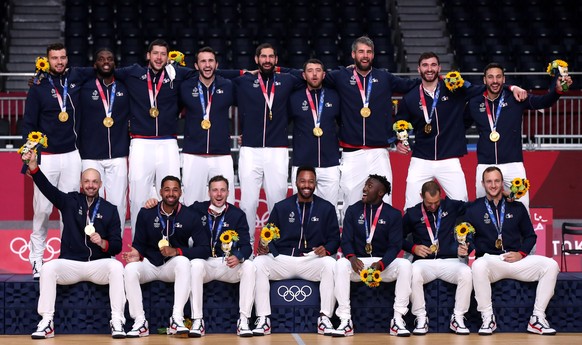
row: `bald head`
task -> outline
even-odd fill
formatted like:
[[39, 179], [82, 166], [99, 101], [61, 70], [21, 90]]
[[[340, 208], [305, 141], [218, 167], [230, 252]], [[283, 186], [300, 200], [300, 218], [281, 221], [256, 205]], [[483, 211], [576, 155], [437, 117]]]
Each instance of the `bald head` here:
[[81, 177], [81, 185], [82, 191], [87, 197], [92, 198], [98, 196], [102, 183], [100, 174], [98, 170], [91, 168], [87, 168], [89, 169], [84, 170]]

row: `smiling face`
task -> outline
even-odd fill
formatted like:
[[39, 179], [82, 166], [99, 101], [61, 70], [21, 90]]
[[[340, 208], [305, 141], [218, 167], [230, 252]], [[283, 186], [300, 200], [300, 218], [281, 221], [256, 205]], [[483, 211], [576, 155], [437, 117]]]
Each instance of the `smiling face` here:
[[101, 188], [102, 183], [99, 172], [94, 169], [90, 168], [85, 170], [82, 174], [81, 181], [81, 187], [84, 194], [89, 198], [93, 198], [97, 196], [100, 188]]
[[278, 59], [275, 54], [274, 49], [270, 48], [263, 48], [258, 56], [255, 56], [255, 61], [257, 64], [261, 73], [266, 74], [272, 74], [278, 61]]
[[432, 58], [425, 59], [421, 61], [418, 67], [418, 71], [420, 75], [421, 79], [427, 82], [434, 82], [438, 77], [441, 70], [441, 65], [440, 67], [438, 60], [434, 57], [430, 57]]
[[368, 178], [364, 186], [363, 191], [362, 201], [367, 204], [378, 204], [382, 199], [385, 193], [384, 187], [381, 182], [373, 178]]
[[200, 77], [204, 79], [209, 80], [213, 78], [216, 70], [218, 66], [215, 55], [210, 52], [200, 52], [197, 57], [197, 61], [195, 64], [196, 69], [200, 72]]
[[489, 68], [486, 72], [483, 80], [487, 88], [487, 90], [490, 96], [492, 95], [495, 96], [500, 93], [505, 82], [505, 77], [502, 69], [494, 67], [496, 68]]
[[158, 45], [153, 45], [151, 51], [146, 54], [146, 58], [149, 62], [149, 67], [156, 72], [157, 72], [164, 68], [168, 61], [168, 51], [166, 47]]
[[94, 67], [97, 71], [100, 76], [104, 77], [108, 77], [112, 75], [114, 71], [115, 66], [115, 62], [113, 54], [109, 51], [102, 51], [97, 54], [97, 58], [94, 64]]
[[355, 48], [352, 52], [352, 57], [356, 66], [359, 71], [368, 71], [372, 68], [372, 64], [374, 57], [374, 52], [371, 46], [362, 43], [358, 43]]
[[65, 49], [58, 50], [49, 50], [48, 52], [49, 70], [51, 74], [62, 74], [67, 67], [68, 61], [67, 54]]
[[503, 179], [501, 173], [496, 170], [485, 172], [484, 171], [482, 183], [486, 193], [488, 199], [499, 199], [502, 197], [503, 185]]
[[174, 209], [179, 202], [179, 198], [181, 197], [182, 193], [180, 184], [176, 181], [172, 180], [166, 180], [162, 186], [160, 192], [162, 199], [162, 203], [169, 208]]
[[219, 208], [223, 207], [226, 204], [229, 193], [228, 187], [225, 181], [215, 181], [210, 184], [208, 193], [210, 200], [211, 204]]
[[300, 202], [307, 202], [312, 201], [316, 185], [316, 178], [315, 174], [311, 171], [307, 170], [302, 170], [299, 174], [296, 181], [296, 185], [298, 192], [298, 198]]

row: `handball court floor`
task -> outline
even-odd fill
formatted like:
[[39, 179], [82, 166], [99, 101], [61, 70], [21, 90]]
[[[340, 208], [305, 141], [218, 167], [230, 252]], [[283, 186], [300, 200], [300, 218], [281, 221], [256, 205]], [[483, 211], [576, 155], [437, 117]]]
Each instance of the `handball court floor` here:
[[394, 337], [387, 334], [369, 333], [358, 333], [354, 336], [345, 338], [334, 338], [315, 334], [301, 333], [280, 333], [262, 337], [240, 338], [233, 334], [212, 334], [196, 339], [153, 334], [148, 337], [128, 339], [113, 339], [109, 336], [104, 334], [94, 335], [57, 335], [53, 338], [44, 340], [32, 340], [29, 335], [0, 335], [0, 344], [37, 345], [76, 345], [85, 342], [95, 345], [125, 344], [140, 345], [178, 345], [182, 344], [211, 345], [222, 345], [226, 344], [239, 345], [309, 345], [313, 344], [322, 345], [345, 345], [386, 344], [404, 345], [409, 344], [432, 345], [505, 345], [509, 343], [535, 345], [568, 345], [579, 344], [582, 340], [582, 333], [559, 333], [554, 336], [543, 336], [531, 334], [525, 333], [496, 333], [491, 336], [480, 336], [475, 333], [468, 336], [462, 336], [449, 333], [430, 333], [424, 336]]

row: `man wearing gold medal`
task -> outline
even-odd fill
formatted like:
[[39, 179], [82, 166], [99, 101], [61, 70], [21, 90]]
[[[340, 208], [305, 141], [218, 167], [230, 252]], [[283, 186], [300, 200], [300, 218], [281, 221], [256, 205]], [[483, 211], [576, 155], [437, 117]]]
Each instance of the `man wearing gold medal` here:
[[61, 240], [61, 250], [59, 258], [46, 263], [41, 272], [39, 287], [40, 294], [38, 304], [38, 313], [43, 316], [31, 338], [38, 339], [52, 338], [55, 334], [54, 322], [56, 291], [57, 285], [69, 285], [84, 281], [88, 281], [101, 285], [109, 285], [111, 312], [110, 328], [113, 338], [125, 338], [124, 327], [125, 294], [123, 279], [123, 265], [113, 257], [121, 252], [122, 241], [119, 230], [119, 218], [116, 207], [99, 196], [99, 191], [102, 184], [99, 172], [91, 168], [84, 171], [81, 177], [81, 192], [63, 192], [52, 184], [38, 166], [36, 154], [30, 150], [22, 158], [29, 161], [28, 168], [36, 186], [61, 212], [64, 225]]
[[113, 204], [117, 206], [120, 220], [122, 238], [126, 217], [126, 201], [128, 180], [127, 159], [129, 152], [129, 135], [128, 130], [129, 108], [129, 95], [125, 84], [115, 79], [113, 75], [115, 68], [115, 58], [112, 51], [107, 48], [101, 48], [94, 55], [94, 72], [86, 79], [81, 87], [80, 98], [81, 128], [79, 138], [79, 149], [82, 160], [83, 169], [93, 168], [100, 172], [103, 182], [106, 199]]
[[341, 240], [342, 253], [346, 256], [337, 261], [335, 272], [335, 293], [338, 303], [336, 314], [341, 320], [340, 324], [333, 334], [335, 336], [352, 336], [354, 332], [351, 316], [350, 299], [350, 281], [355, 282], [360, 281], [360, 270], [370, 267], [381, 271], [382, 282], [389, 282], [396, 281], [395, 291], [394, 312], [389, 327], [389, 335], [400, 336], [410, 336], [410, 332], [406, 329], [403, 317], [408, 311], [409, 298], [411, 291], [411, 277], [412, 271], [410, 261], [397, 257], [402, 247], [402, 217], [401, 212], [383, 201], [384, 194], [391, 194], [391, 183], [383, 176], [370, 174], [363, 188], [363, 195], [361, 200], [348, 207], [345, 215]]
[[178, 117], [180, 112], [178, 100], [180, 85], [183, 81], [193, 75], [193, 70], [181, 67], [168, 63], [169, 44], [161, 39], [156, 39], [149, 44], [146, 56], [148, 62], [147, 66], [134, 65], [122, 68], [115, 68], [115, 79], [124, 82], [128, 89], [131, 109], [130, 125], [129, 178], [129, 193], [132, 233], [134, 237], [137, 214], [146, 201], [160, 188], [160, 180], [167, 175], [180, 176], [180, 158], [178, 145], [176, 140]]
[[481, 314], [483, 322], [479, 331], [479, 335], [490, 335], [496, 330], [497, 326], [491, 299], [491, 284], [502, 279], [513, 279], [528, 282], [538, 281], [533, 311], [527, 325], [527, 331], [535, 334], [550, 335], [556, 334], [556, 330], [552, 328], [546, 318], [545, 311], [553, 295], [559, 269], [557, 262], [550, 258], [538, 255], [529, 254], [536, 242], [536, 235], [528, 213], [524, 205], [519, 202], [507, 202], [502, 192], [504, 188], [502, 171], [497, 167], [491, 166], [484, 170], [482, 177], [482, 182], [486, 195], [475, 200], [467, 209], [465, 219], [472, 224], [475, 229], [474, 241], [476, 261], [472, 264], [473, 282], [477, 309]]
[[[417, 85], [418, 81], [398, 77], [383, 69], [373, 68], [374, 52], [374, 43], [368, 36], [358, 37], [353, 43], [351, 54], [355, 66], [331, 71], [326, 74], [326, 81], [330, 87], [335, 89], [340, 96], [341, 125], [339, 129], [339, 144], [343, 148], [340, 167], [341, 173], [340, 187], [343, 193], [343, 202], [346, 207], [361, 199], [361, 191], [368, 175], [373, 173], [385, 175], [390, 182], [392, 178], [392, 171], [387, 148], [389, 147], [388, 138], [393, 137], [392, 126], [392, 105], [391, 100], [393, 92], [405, 93]], [[385, 200], [391, 204], [391, 197], [388, 192]]]
[[[434, 181], [427, 181], [422, 186], [421, 193], [423, 201], [411, 208], [407, 209], [403, 219], [404, 234], [403, 249], [413, 255], [412, 274], [411, 312], [416, 316], [415, 327], [412, 334], [423, 335], [428, 332], [429, 319], [426, 311], [423, 285], [437, 279], [457, 285], [454, 309], [450, 319], [450, 329], [457, 334], [469, 334], [469, 330], [464, 323], [464, 315], [469, 310], [472, 288], [472, 276], [470, 267], [458, 257], [467, 257], [468, 245], [460, 245], [454, 237], [454, 229], [458, 217], [464, 214], [466, 203], [448, 198], [441, 199], [440, 186]], [[411, 241], [407, 239], [408, 235], [412, 235]]]
[[[79, 86], [81, 82], [79, 74], [67, 68], [68, 60], [65, 46], [61, 43], [55, 43], [47, 46], [47, 54], [49, 65], [49, 70], [47, 76], [32, 84], [27, 95], [22, 128], [22, 134], [25, 139], [32, 131], [39, 131], [48, 137], [48, 147], [42, 151], [50, 154], [43, 155], [41, 164], [44, 171], [51, 184], [66, 192], [74, 192], [79, 190], [79, 180], [81, 172], [81, 160], [77, 146], [77, 137], [80, 122], [78, 110], [79, 102]], [[33, 277], [38, 280], [43, 262], [43, 257], [48, 229], [48, 221], [53, 208], [51, 203], [35, 185], [33, 196], [33, 219], [29, 259], [32, 266]]]
[[[399, 104], [397, 120], [405, 120], [410, 122], [414, 128], [415, 136], [414, 142], [408, 147], [399, 141], [397, 145], [398, 153], [407, 154], [412, 151], [406, 182], [405, 209], [413, 207], [421, 201], [420, 190], [424, 182], [436, 179], [448, 197], [454, 200], [468, 201], [468, 195], [464, 172], [459, 159], [467, 153], [467, 147], [465, 139], [465, 127], [464, 114], [465, 104], [474, 96], [483, 94], [484, 86], [465, 86], [452, 91], [448, 89], [440, 78], [441, 67], [439, 58], [434, 52], [426, 52], [421, 54], [418, 60], [418, 72], [422, 81], [420, 85], [407, 93]], [[517, 95], [525, 91], [515, 86], [513, 92]]]
[[231, 121], [229, 117], [230, 107], [234, 105], [235, 101], [234, 89], [231, 81], [215, 74], [218, 64], [214, 50], [210, 47], [203, 47], [197, 52], [195, 65], [199, 76], [184, 81], [180, 88], [180, 99], [185, 108], [185, 121], [184, 138], [182, 154], [183, 164], [184, 204], [189, 205], [197, 201], [201, 202], [207, 199], [208, 191], [205, 182], [210, 180], [212, 176], [222, 175], [232, 182], [230, 186], [228, 201], [233, 204], [235, 200], [234, 183], [234, 172], [233, 161], [230, 150], [230, 135]]
[[320, 312], [316, 327], [318, 334], [331, 335], [334, 330], [330, 320], [335, 306], [334, 289], [334, 272], [335, 260], [333, 256], [339, 247], [340, 237], [338, 222], [335, 207], [330, 203], [314, 194], [316, 183], [316, 170], [308, 165], [297, 168], [296, 187], [299, 192], [277, 203], [270, 215], [268, 222], [273, 224], [280, 229], [280, 238], [274, 240], [265, 245], [262, 240], [258, 246], [257, 255], [254, 259], [256, 271], [255, 307], [257, 318], [253, 331], [254, 335], [266, 335], [271, 333], [270, 313], [271, 315], [269, 280], [279, 280], [296, 278], [319, 282], [320, 302]]
[[[477, 197], [485, 196], [485, 191], [480, 181], [483, 172], [488, 166], [495, 165], [503, 172], [505, 186], [509, 187], [514, 178], [526, 178], [522, 149], [523, 145], [521, 136], [522, 128], [522, 121], [526, 109], [541, 109], [551, 107], [560, 97], [563, 93], [561, 80], [565, 80], [568, 86], [572, 84], [571, 76], [561, 77], [556, 76], [556, 81], [552, 80], [550, 91], [545, 95], [529, 95], [525, 101], [521, 102], [517, 101], [513, 95], [504, 90], [505, 78], [503, 67], [497, 63], [489, 63], [484, 70], [483, 82], [486, 86], [485, 92], [472, 98], [468, 104], [467, 109], [479, 132], [479, 139], [477, 145], [476, 193]], [[519, 200], [529, 209], [529, 192]]]
[[307, 88], [302, 88], [292, 93], [289, 100], [289, 112], [290, 118], [293, 122], [292, 180], [293, 189], [296, 193], [296, 173], [299, 166], [312, 166], [316, 168], [317, 180], [315, 194], [336, 206], [339, 198], [339, 183], [340, 177], [339, 164], [340, 156], [337, 129], [340, 119], [339, 109], [340, 105], [339, 96], [335, 90], [322, 86], [325, 75], [323, 63], [316, 59], [311, 59], [305, 62], [302, 75], [307, 84]]
[[[141, 284], [155, 280], [160, 280], [166, 282], [174, 282], [174, 304], [167, 331], [168, 334], [186, 335], [189, 330], [184, 325], [183, 311], [190, 292], [190, 260], [197, 258], [206, 259], [210, 256], [209, 235], [201, 223], [199, 218], [194, 211], [179, 202], [181, 194], [181, 182], [179, 178], [172, 176], [166, 176], [162, 181], [162, 186], [160, 193], [162, 200], [156, 207], [147, 209], [142, 207], [137, 218], [137, 227], [134, 239], [129, 251], [123, 253], [123, 257], [128, 263], [125, 268], [125, 285], [130, 314], [134, 321], [131, 331], [127, 332], [127, 337], [141, 337], [149, 335], [149, 327], [143, 307]], [[188, 244], [191, 239], [193, 244]]]

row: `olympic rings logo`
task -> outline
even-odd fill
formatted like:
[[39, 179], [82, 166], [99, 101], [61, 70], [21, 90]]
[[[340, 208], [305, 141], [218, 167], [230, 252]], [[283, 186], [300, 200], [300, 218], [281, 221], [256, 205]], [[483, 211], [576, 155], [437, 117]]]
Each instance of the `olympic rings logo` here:
[[[21, 237], [14, 237], [10, 243], [10, 250], [15, 254], [19, 256], [22, 261], [28, 261], [28, 257], [23, 255], [28, 251], [30, 252], [30, 242]], [[61, 250], [56, 250], [57, 246], [52, 243], [57, 241], [56, 245], [60, 243], [60, 238], [56, 237], [50, 237], [46, 242], [46, 250], [51, 255], [47, 258], [44, 258], [45, 261], [53, 260], [52, 259], [59, 256]]]
[[279, 296], [283, 298], [285, 301], [289, 303], [295, 300], [298, 302], [304, 302], [312, 293], [312, 289], [310, 286], [306, 285], [299, 287], [297, 285], [293, 285], [290, 287], [283, 285], [278, 288], [277, 292]]

